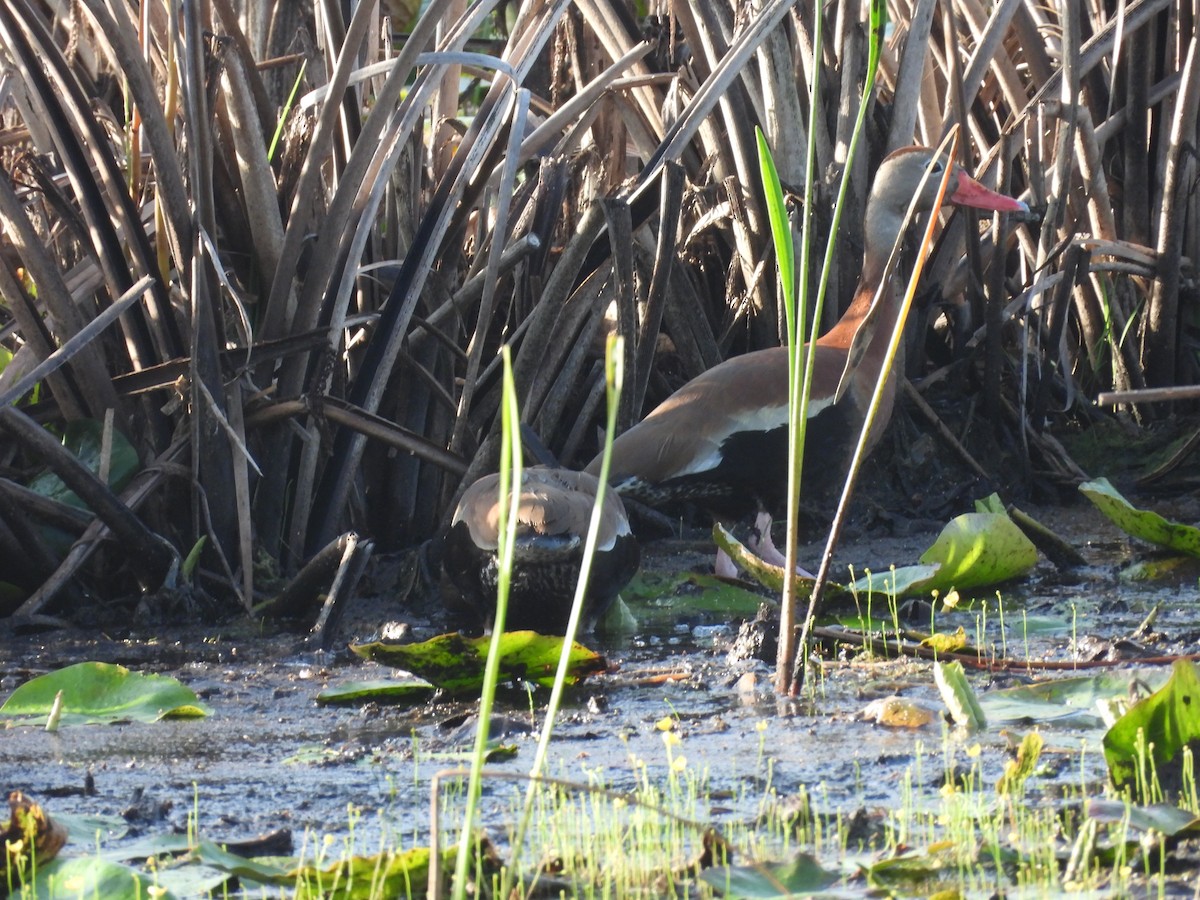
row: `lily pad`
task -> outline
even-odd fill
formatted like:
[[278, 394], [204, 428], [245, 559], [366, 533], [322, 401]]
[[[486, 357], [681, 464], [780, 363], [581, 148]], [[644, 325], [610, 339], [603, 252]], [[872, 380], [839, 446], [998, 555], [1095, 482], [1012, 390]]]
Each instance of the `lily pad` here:
[[1183, 747], [1190, 747], [1194, 753], [1200, 749], [1200, 677], [1193, 662], [1178, 659], [1172, 666], [1172, 674], [1166, 685], [1133, 706], [1110, 728], [1103, 741], [1105, 756], [1113, 783], [1119, 788], [1137, 782], [1138, 766], [1144, 761], [1148, 778], [1151, 771], [1166, 794], [1183, 786]]
[[[467, 638], [459, 634], [445, 634], [421, 643], [405, 644], [372, 643], [351, 645], [351, 650], [361, 657], [410, 672], [438, 687], [453, 692], [477, 691], [482, 684], [485, 664], [491, 641], [490, 637]], [[553, 683], [563, 642], [563, 637], [541, 635], [531, 630], [503, 633], [500, 648], [500, 669], [502, 676], [548, 686]], [[571, 648], [568, 683], [574, 685], [585, 677], [608, 670], [604, 658], [576, 642]]]
[[[80, 419], [68, 423], [64, 429], [63, 445], [69, 450], [89, 469], [96, 475], [100, 471], [103, 449], [103, 423], [96, 420]], [[139, 466], [137, 451], [121, 432], [114, 429], [112, 435], [110, 464], [108, 474], [108, 485], [115, 491], [121, 490], [138, 470]], [[28, 487], [42, 496], [80, 508], [84, 505], [77, 495], [52, 471], [46, 470], [31, 480]]]
[[1088, 818], [1111, 824], [1128, 820], [1129, 825], [1143, 832], [1158, 832], [1168, 837], [1175, 837], [1186, 834], [1193, 835], [1200, 831], [1200, 818], [1187, 810], [1169, 804], [1133, 805], [1120, 801], [1092, 798], [1087, 801], [1086, 812]]
[[[944, 593], [954, 589], [963, 591], [1004, 582], [1025, 574], [1036, 564], [1038, 556], [1036, 547], [1004, 512], [976, 512], [960, 515], [947, 524], [935, 542], [920, 558], [920, 565], [902, 566], [879, 572], [871, 572], [847, 586], [829, 584], [830, 593], [881, 593], [896, 597], [926, 595], [934, 591]], [[716, 541], [735, 562], [766, 587], [777, 591], [782, 589], [783, 570], [759, 559], [718, 524], [713, 532]], [[801, 578], [801, 583], [811, 587], [811, 582]]]
[[325, 689], [316, 695], [316, 702], [323, 705], [350, 704], [372, 701], [379, 703], [394, 704], [406, 704], [422, 702], [430, 697], [436, 688], [428, 682], [417, 679], [375, 679], [371, 680], [350, 682]]
[[1003, 582], [1027, 573], [1037, 562], [1037, 551], [1034, 545], [1005, 513], [974, 512], [958, 516], [945, 527], [935, 542], [919, 559], [924, 564], [939, 564], [940, 568], [928, 589], [948, 590], [955, 589], [962, 591]]
[[[103, 453], [103, 422], [91, 419], [79, 419], [65, 425], [62, 444], [85, 466], [94, 474], [99, 475]], [[113, 429], [108, 474], [108, 486], [117, 491], [123, 489], [140, 467], [137, 451], [121, 432]], [[85, 508], [83, 501], [53, 471], [46, 469], [32, 479], [27, 487], [40, 495], [79, 509]], [[43, 526], [40, 530], [45, 541], [57, 556], [64, 556], [74, 541], [72, 536], [53, 526]]]
[[1027, 573], [1037, 562], [1037, 549], [1005, 513], [975, 512], [960, 515], [947, 524], [931, 547], [922, 554], [919, 566], [902, 566], [883, 572], [874, 572], [855, 581], [849, 588], [860, 594], [869, 591], [902, 596], [927, 595], [935, 591], [943, 594], [951, 590], [965, 591], [1007, 581]]
[[945, 896], [954, 897], [962, 896], [958, 891], [963, 848], [951, 841], [943, 841], [931, 845], [923, 851], [914, 851], [893, 856], [873, 863], [865, 868], [866, 881], [870, 886], [888, 891], [893, 895], [934, 897], [946, 892]]
[[106, 900], [141, 900], [152, 895], [163, 900], [171, 900], [175, 896], [169, 891], [156, 887], [150, 879], [130, 868], [95, 856], [87, 856], [80, 858], [56, 860], [39, 870], [33, 882], [32, 895], [42, 900], [74, 900], [81, 897], [102, 897]]
[[[1097, 709], [1097, 704], [1111, 699], [1128, 697], [1134, 674], [1122, 674], [1109, 672], [1091, 676], [1050, 679], [1034, 684], [991, 691], [980, 695], [979, 702], [992, 725], [1028, 725], [1054, 723], [1085, 728], [1100, 728], [1104, 721]], [[1155, 674], [1147, 672], [1136, 675], [1140, 680], [1153, 679]]]
[[133, 721], [152, 722], [165, 718], [186, 718], [206, 716], [208, 711], [192, 690], [168, 676], [132, 672], [125, 667], [99, 662], [83, 662], [33, 679], [17, 688], [0, 708], [0, 717], [7, 717], [19, 724], [44, 725], [60, 691], [63, 697], [58, 725], [98, 724]]
[[941, 696], [956, 724], [974, 731], [984, 729], [987, 723], [986, 717], [966, 677], [961, 663], [957, 662], [948, 663], [934, 662], [935, 680]]
[[744, 898], [748, 900], [770, 900], [821, 893], [839, 880], [839, 874], [821, 867], [813, 856], [800, 854], [790, 862], [767, 862], [736, 866], [716, 866], [703, 870], [699, 877], [718, 891], [726, 898]]
[[1152, 544], [1194, 556], [1200, 556], [1200, 529], [1168, 520], [1155, 512], [1134, 507], [1104, 477], [1080, 485], [1079, 489], [1108, 519], [1129, 535]]
[[935, 563], [928, 565], [915, 565], [901, 566], [879, 572], [869, 572], [846, 587], [846, 591], [853, 592], [861, 595], [871, 593], [899, 597], [928, 594], [934, 589], [940, 565]]
[[[732, 561], [751, 576], [755, 580], [772, 591], [779, 592], [783, 591], [784, 573], [783, 567], [766, 562], [746, 547], [718, 522], [713, 527], [713, 537], [718, 546], [727, 553]], [[813, 579], [798, 576], [797, 580], [801, 596], [806, 596], [805, 587], [809, 593], [813, 584]]]
[[[341, 859], [325, 869], [308, 866], [290, 873], [291, 884], [295, 885], [294, 897], [298, 900], [316, 900], [330, 896], [329, 885], [338, 884], [336, 896], [348, 900], [369, 900], [376, 897], [424, 896], [429, 874], [430, 852], [427, 847], [417, 847], [404, 851], [386, 851], [373, 856], [357, 856]], [[454, 867], [453, 849], [442, 854], [441, 872], [452, 872]]]
[[675, 625], [683, 613], [697, 615], [710, 614], [724, 621], [736, 618], [752, 618], [763, 603], [772, 601], [762, 595], [712, 575], [685, 571], [665, 573], [642, 570], [622, 592], [636, 619], [644, 626]]

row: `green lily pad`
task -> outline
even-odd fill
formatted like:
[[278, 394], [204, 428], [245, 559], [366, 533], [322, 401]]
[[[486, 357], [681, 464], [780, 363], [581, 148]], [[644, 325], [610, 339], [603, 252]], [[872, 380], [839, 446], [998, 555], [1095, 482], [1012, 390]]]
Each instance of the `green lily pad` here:
[[[445, 634], [421, 643], [409, 644], [389, 644], [382, 642], [352, 644], [350, 649], [359, 656], [410, 672], [438, 687], [453, 692], [476, 692], [482, 685], [484, 668], [491, 641], [490, 637], [467, 638], [459, 634]], [[500, 669], [502, 676], [548, 686], [553, 683], [563, 642], [563, 637], [542, 635], [531, 631], [504, 632], [500, 640]], [[608, 670], [604, 658], [576, 642], [571, 648], [568, 683], [574, 685], [586, 676]]]
[[[67, 829], [68, 841], [72, 843], [95, 848], [99, 842], [118, 839], [125, 836], [129, 831], [129, 824], [122, 816], [89, 815], [66, 813], [55, 813], [54, 820]], [[134, 857], [123, 857], [127, 859]]]
[[1006, 514], [974, 512], [958, 516], [945, 527], [935, 542], [920, 558], [921, 563], [941, 565], [932, 583], [926, 589], [943, 591], [954, 589], [962, 591], [1003, 582], [1027, 573], [1037, 564], [1037, 551], [1033, 544]]
[[1182, 556], [1156, 557], [1135, 560], [1120, 569], [1117, 575], [1119, 581], [1126, 584], [1133, 583], [1159, 581], [1173, 577], [1181, 580], [1193, 578], [1200, 564], [1196, 556]]
[[957, 662], [946, 663], [934, 662], [935, 680], [941, 696], [951, 714], [955, 724], [966, 727], [973, 732], [986, 727], [987, 720], [974, 691], [967, 680], [961, 663]]
[[1121, 801], [1090, 798], [1085, 806], [1088, 818], [1111, 824], [1128, 820], [1130, 826], [1144, 832], [1154, 831], [1170, 837], [1200, 832], [1200, 819], [1187, 810], [1169, 804], [1133, 805]]
[[[935, 590], [942, 593], [955, 589], [963, 591], [1004, 582], [1025, 574], [1036, 564], [1038, 556], [1036, 547], [1004, 512], [976, 512], [960, 515], [947, 524], [933, 545], [921, 555], [920, 565], [895, 567], [886, 571], [872, 572], [846, 586], [829, 584], [830, 593], [880, 593], [898, 597], [927, 595]], [[735, 562], [766, 587], [777, 591], [782, 589], [783, 569], [761, 561], [718, 524], [714, 528], [713, 537]]]
[[[103, 423], [96, 420], [80, 419], [66, 424], [62, 443], [94, 474], [99, 474], [103, 450]], [[120, 491], [138, 470], [139, 464], [136, 450], [122, 433], [114, 429], [112, 435], [111, 454], [108, 476], [108, 485], [115, 491]], [[84, 504], [72, 490], [65, 485], [59, 476], [48, 470], [33, 478], [28, 485], [30, 489], [45, 497], [83, 509]]]
[[1139, 509], [1133, 506], [1104, 477], [1080, 485], [1079, 489], [1108, 519], [1129, 535], [1152, 544], [1194, 556], [1200, 556], [1200, 529], [1171, 521], [1152, 511]]
[[416, 679], [374, 679], [372, 680], [350, 682], [325, 689], [316, 695], [316, 703], [325, 705], [361, 703], [367, 701], [391, 704], [407, 704], [425, 702], [436, 689], [428, 682]]
[[228, 851], [211, 840], [201, 839], [192, 849], [193, 856], [206, 865], [220, 870], [230, 875], [253, 880], [261, 883], [286, 884], [290, 881], [289, 872], [284, 868], [255, 860], [248, 859]]
[[[1090, 676], [1052, 679], [1033, 684], [987, 692], [978, 697], [989, 721], [995, 725], [1026, 725], [1054, 723], [1085, 728], [1100, 728], [1104, 722], [1097, 709], [1097, 703], [1111, 699], [1128, 697], [1133, 675], [1107, 672]], [[1156, 677], [1154, 672], [1143, 672], [1136, 675], [1142, 681]], [[1166, 680], [1162, 675], [1158, 683]]]
[[927, 595], [935, 591], [943, 594], [951, 590], [966, 591], [1007, 581], [1027, 573], [1037, 562], [1037, 549], [1005, 513], [976, 512], [960, 515], [947, 524], [934, 543], [920, 558], [921, 565], [897, 567], [888, 571], [870, 573], [848, 587], [856, 593], [874, 592], [900, 596]]
[[744, 898], [748, 900], [774, 900], [780, 898], [803, 896], [822, 892], [839, 880], [839, 874], [821, 867], [814, 857], [807, 854], [800, 854], [790, 862], [767, 862], [736, 866], [715, 866], [703, 870], [698, 877], [719, 891], [724, 898]]
[[[783, 591], [784, 568], [766, 562], [746, 547], [718, 522], [714, 524], [712, 535], [717, 545], [728, 554], [733, 562], [750, 575], [753, 579], [774, 592]], [[798, 577], [797, 582], [801, 589], [800, 596], [807, 596], [804, 587], [810, 592], [813, 583], [812, 579]]]
[[6, 716], [19, 724], [44, 725], [59, 692], [63, 694], [59, 726], [135, 721], [153, 722], [163, 718], [185, 718], [207, 716], [208, 711], [191, 690], [170, 676], [132, 672], [121, 666], [98, 662], [84, 662], [35, 678], [16, 689], [0, 708], [0, 717]]
[[733, 618], [752, 618], [764, 602], [772, 602], [761, 594], [712, 575], [687, 571], [659, 572], [642, 570], [622, 592], [634, 616], [641, 625], [651, 627], [677, 623], [681, 614], [711, 615], [725, 622]]
[[228, 872], [209, 866], [190, 861], [185, 863], [159, 867], [154, 874], [159, 887], [164, 888], [177, 896], [186, 898], [228, 897], [240, 895], [233, 892], [229, 883], [233, 877]]
[[[106, 900], [144, 900], [150, 895], [150, 888], [155, 888], [154, 896], [163, 900], [172, 900], [174, 894], [155, 886], [152, 880], [130, 868], [95, 856], [86, 856], [81, 858], [55, 860], [40, 868], [33, 882], [33, 895], [41, 900], [72, 900], [82, 897], [102, 897]], [[18, 891], [16, 896], [24, 896]]]
[[844, 590], [862, 595], [877, 594], [899, 597], [919, 595], [927, 595], [934, 589], [940, 564], [935, 563], [927, 565], [915, 565], [901, 566], [878, 572], [869, 572], [846, 587]]
[[945, 891], [950, 892], [945, 896], [956, 897], [961, 886], [962, 849], [952, 841], [943, 841], [930, 846], [926, 851], [912, 851], [875, 862], [865, 868], [866, 881], [870, 886], [898, 893], [903, 896], [935, 897]]
[[[338, 884], [337, 896], [346, 900], [369, 900], [376, 897], [424, 896], [429, 874], [430, 851], [426, 846], [402, 851], [385, 851], [374, 856], [358, 856], [342, 859], [325, 869], [309, 866], [291, 873], [291, 883], [296, 886], [295, 900], [316, 900], [330, 896], [329, 885]], [[453, 872], [454, 858], [451, 850], [442, 855], [442, 872]]]
[[1151, 764], [1154, 775], [1166, 794], [1183, 786], [1183, 747], [1190, 747], [1194, 755], [1200, 748], [1200, 677], [1193, 662], [1178, 659], [1173, 665], [1171, 677], [1162, 688], [1134, 705], [1107, 732], [1102, 743], [1112, 782], [1120, 789], [1137, 781], [1139, 765], [1144, 759], [1149, 777]]

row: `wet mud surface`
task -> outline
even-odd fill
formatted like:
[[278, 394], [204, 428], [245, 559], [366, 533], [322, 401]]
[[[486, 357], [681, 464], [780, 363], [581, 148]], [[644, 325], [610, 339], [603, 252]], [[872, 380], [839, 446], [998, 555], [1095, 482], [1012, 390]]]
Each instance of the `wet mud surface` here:
[[[430, 776], [459, 762], [473, 735], [470, 700], [438, 700], [416, 707], [319, 705], [315, 697], [327, 687], [394, 674], [342, 650], [315, 652], [297, 634], [271, 634], [247, 623], [128, 635], [59, 632], [6, 636], [0, 646], [0, 697], [32, 676], [86, 659], [173, 675], [196, 691], [212, 712], [206, 719], [65, 728], [54, 734], [28, 727], [0, 728], [0, 787], [22, 790], [56, 812], [118, 817], [123, 842], [148, 834], [185, 830], [194, 815], [202, 834], [222, 843], [289, 829], [295, 853], [328, 835], [372, 853], [385, 833], [405, 846], [428, 843]], [[785, 702], [773, 693], [769, 664], [735, 656], [740, 621], [682, 612], [668, 625], [612, 640], [587, 641], [606, 655], [615, 670], [572, 690], [551, 751], [550, 775], [626, 790], [644, 775], [663, 777], [668, 763], [659, 722], [673, 717], [690, 767], [706, 773], [711, 822], [751, 819], [764, 805], [807, 791], [820, 811], [849, 817], [896, 807], [915, 769], [933, 791], [944, 774], [942, 709], [927, 661], [828, 658], [809, 696]], [[1001, 656], [1067, 660], [1115, 652], [1112, 641], [1131, 635], [1157, 605], [1159, 614], [1139, 645], [1156, 654], [1195, 651], [1200, 642], [1196, 573], [1182, 573], [1169, 583], [1131, 584], [1117, 580], [1117, 568], [1136, 552], [1087, 506], [1027, 510], [1076, 544], [1089, 566], [1063, 574], [1043, 560], [1031, 577], [1002, 588], [1004, 631], [995, 601], [981, 623], [980, 604], [938, 618], [939, 630], [962, 626]], [[515, 757], [492, 765], [516, 773], [529, 771], [544, 696], [511, 689], [499, 699], [493, 733], [518, 748]], [[851, 533], [836, 558], [875, 568], [914, 562], [941, 527], [932, 523], [899, 536]], [[898, 693], [935, 709], [935, 723], [915, 732], [880, 727], [859, 717], [869, 701]], [[376, 638], [384, 623], [410, 620], [404, 608], [387, 596], [358, 601], [342, 623], [341, 642]], [[1103, 757], [1097, 750], [1078, 758], [1079, 734], [1049, 734], [1051, 759], [1057, 742], [1074, 755], [1058, 777], [1051, 769], [1038, 780], [1043, 791], [1063, 783], [1103, 783]], [[707, 570], [706, 542], [659, 542], [648, 549], [646, 565], [655, 571]], [[485, 819], [501, 833], [520, 786], [499, 781], [486, 784]], [[993, 782], [1009, 757], [1005, 735], [993, 731], [982, 735], [984, 777]], [[1039, 673], [971, 676], [977, 690], [1025, 681]], [[418, 639], [436, 631], [438, 623], [410, 617]], [[917, 608], [915, 627], [928, 627], [928, 616]]]

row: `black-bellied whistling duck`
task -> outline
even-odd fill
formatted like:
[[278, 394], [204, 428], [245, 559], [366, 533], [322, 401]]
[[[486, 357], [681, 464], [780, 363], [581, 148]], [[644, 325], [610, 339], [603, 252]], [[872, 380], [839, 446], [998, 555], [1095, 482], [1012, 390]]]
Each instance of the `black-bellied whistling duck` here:
[[[592, 475], [554, 467], [534, 466], [522, 470], [520, 503], [505, 631], [529, 629], [548, 634], [563, 634], [568, 621], [599, 481]], [[490, 625], [495, 613], [498, 572], [498, 474], [479, 479], [467, 489], [457, 507], [442, 549], [443, 596], [447, 605], [474, 618], [479, 625]], [[606, 493], [580, 628], [587, 630], [602, 616], [639, 568], [640, 548], [632, 535], [621, 498], [611, 489]]]
[[[786, 347], [775, 347], [731, 358], [691, 380], [614, 442], [609, 481], [623, 494], [654, 507], [686, 500], [709, 510], [719, 520], [737, 520], [757, 510], [758, 551], [764, 558], [782, 565], [782, 557], [770, 541], [771, 512], [780, 512], [786, 504], [788, 427], [788, 372]], [[839, 322], [816, 342], [802, 485], [825, 487], [843, 478], [883, 363], [900, 304], [891, 285], [883, 285], [879, 321], [848, 387], [837, 404], [834, 399], [854, 337], [884, 279], [888, 256], [901, 230], [911, 198], [918, 193], [926, 168], [937, 155], [929, 148], [913, 147], [891, 153], [879, 168], [866, 206], [864, 264], [854, 298]], [[1024, 203], [985, 188], [955, 164], [947, 189], [948, 203], [1001, 211], [1028, 211]], [[916, 205], [924, 212], [934, 205], [944, 162], [938, 159]], [[890, 416], [894, 399], [894, 379], [889, 377], [872, 439], [874, 444]], [[732, 573], [732, 565], [719, 553], [718, 572]], [[599, 472], [599, 456], [584, 471]]]

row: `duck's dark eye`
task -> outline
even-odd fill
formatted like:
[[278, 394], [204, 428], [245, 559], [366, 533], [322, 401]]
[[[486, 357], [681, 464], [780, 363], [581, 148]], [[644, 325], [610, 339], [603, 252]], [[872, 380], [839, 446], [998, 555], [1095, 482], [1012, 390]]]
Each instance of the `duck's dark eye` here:
[[936, 159], [931, 165], [929, 170], [932, 175], [940, 175], [943, 171], [944, 167], [942, 161]]

